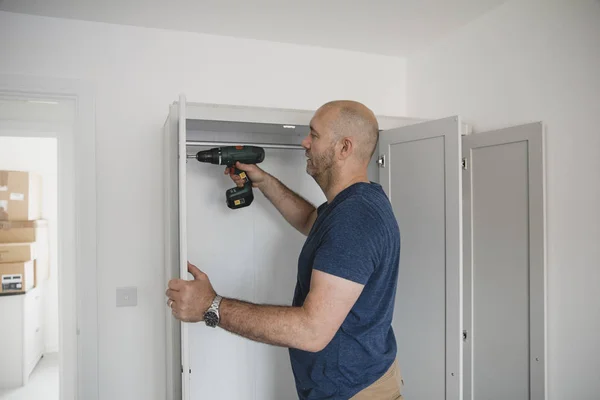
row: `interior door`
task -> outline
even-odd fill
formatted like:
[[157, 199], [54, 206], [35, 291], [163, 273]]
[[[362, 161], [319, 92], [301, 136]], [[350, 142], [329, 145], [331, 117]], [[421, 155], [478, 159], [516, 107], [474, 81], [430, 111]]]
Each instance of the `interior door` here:
[[526, 399], [544, 399], [545, 386], [544, 327], [544, 243], [543, 160], [542, 123], [534, 123], [510, 128], [467, 136], [463, 140], [463, 153], [466, 161], [463, 173], [464, 196], [464, 318], [467, 340], [464, 345], [464, 387], [466, 400], [497, 398]]
[[380, 137], [381, 168], [380, 173], [381, 183], [392, 204], [401, 232], [400, 268], [393, 324], [398, 346], [398, 360], [404, 380], [403, 394], [408, 399], [419, 400], [444, 399], [459, 400], [461, 396], [462, 329], [461, 325], [462, 309], [461, 300], [462, 238], [460, 117], [452, 117], [384, 131]]
[[[186, 199], [186, 113], [186, 102], [184, 96], [180, 96], [178, 104], [171, 107], [171, 111], [165, 126], [165, 207], [166, 212], [165, 227], [165, 279], [167, 283], [170, 279], [179, 278], [185, 279], [189, 276], [187, 270]], [[173, 317], [171, 310], [165, 303], [166, 311], [166, 329], [167, 349], [166, 364], [167, 369], [166, 398], [170, 400], [187, 400], [189, 396], [190, 370], [188, 352], [188, 326]]]

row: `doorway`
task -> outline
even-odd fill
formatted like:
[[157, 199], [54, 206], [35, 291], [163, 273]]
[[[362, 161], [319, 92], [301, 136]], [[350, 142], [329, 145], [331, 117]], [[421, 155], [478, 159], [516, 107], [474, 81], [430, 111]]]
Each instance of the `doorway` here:
[[[0, 259], [0, 272], [3, 284], [0, 293], [0, 319], [10, 322], [9, 329], [4, 334], [0, 346], [4, 355], [0, 360], [0, 399], [12, 400], [27, 399], [59, 400], [59, 363], [58, 260], [58, 183], [57, 179], [58, 167], [57, 137], [35, 137], [35, 132], [29, 132], [33, 137], [0, 136], [0, 191], [4, 198], [0, 202], [0, 248], [8, 259]], [[16, 256], [12, 252], [24, 248], [31, 249], [26, 256]], [[3, 283], [17, 276], [17, 283], [12, 285]], [[20, 193], [23, 183], [27, 183], [27, 191]]]

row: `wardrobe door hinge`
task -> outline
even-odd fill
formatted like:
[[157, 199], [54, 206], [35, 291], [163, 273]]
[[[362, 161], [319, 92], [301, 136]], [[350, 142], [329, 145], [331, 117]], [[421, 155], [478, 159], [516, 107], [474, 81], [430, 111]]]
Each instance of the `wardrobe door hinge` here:
[[[182, 375], [184, 370], [183, 369], [183, 365], [181, 365], [181, 371]], [[188, 370], [191, 375], [192, 371], [190, 367], [189, 370]]]
[[382, 155], [378, 158], [377, 163], [380, 168], [385, 168], [385, 155]]
[[462, 161], [462, 169], [464, 170], [468, 170], [468, 162], [466, 158], [463, 158]]

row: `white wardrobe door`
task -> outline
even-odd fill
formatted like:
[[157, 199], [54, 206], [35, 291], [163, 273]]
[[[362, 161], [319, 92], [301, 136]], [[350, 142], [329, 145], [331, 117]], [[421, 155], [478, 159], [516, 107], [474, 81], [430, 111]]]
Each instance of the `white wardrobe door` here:
[[[207, 274], [216, 291], [224, 296], [264, 304], [291, 305], [297, 274], [297, 260], [305, 237], [291, 227], [258, 189], [254, 189], [254, 201], [250, 206], [232, 211], [225, 205], [225, 191], [234, 186], [230, 178], [223, 174], [224, 166], [199, 163], [192, 159], [187, 164], [187, 231], [189, 260]], [[189, 325], [191, 380], [190, 399], [283, 400], [297, 398], [287, 349], [253, 342], [218, 328], [213, 329], [199, 323]], [[305, 171], [306, 162], [303, 151], [266, 149], [265, 161], [259, 166], [280, 179], [283, 183], [315, 204], [320, 204], [325, 198], [316, 183]], [[207, 148], [194, 148], [195, 152]]]
[[[182, 271], [187, 262], [187, 251], [185, 230], [185, 212], [186, 150], [185, 146], [186, 136], [185, 99], [182, 95], [178, 104], [171, 107], [169, 116], [164, 126], [164, 189], [165, 225], [164, 246], [165, 250], [164, 269], [165, 286], [172, 279], [186, 277], [187, 273]], [[189, 392], [189, 369], [187, 353], [187, 333], [184, 325], [172, 316], [171, 309], [167, 306], [165, 297], [166, 337], [166, 400], [187, 400]]]
[[401, 248], [399, 278], [393, 325], [398, 345], [398, 358], [404, 381], [404, 396], [410, 399], [460, 399], [461, 385], [461, 242], [461, 230], [460, 121], [458, 116], [414, 125], [382, 132], [380, 142], [380, 152], [385, 158], [383, 167], [380, 171], [382, 185], [389, 197], [401, 231]]
[[[187, 134], [186, 99], [184, 95], [180, 95], [179, 99], [178, 118], [178, 169], [179, 211], [179, 276], [183, 279], [192, 278], [188, 271], [187, 262], [189, 261], [188, 256], [187, 215], [188, 211], [187, 200]], [[185, 400], [191, 399], [190, 394], [190, 380], [191, 368], [189, 358], [189, 351], [187, 351], [189, 342], [189, 323], [179, 323], [181, 328], [181, 343], [182, 397]]]

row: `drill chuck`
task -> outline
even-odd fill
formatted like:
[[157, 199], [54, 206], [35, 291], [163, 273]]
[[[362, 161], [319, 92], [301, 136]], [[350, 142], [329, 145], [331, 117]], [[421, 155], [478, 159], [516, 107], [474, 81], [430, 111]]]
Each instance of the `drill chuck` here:
[[219, 149], [210, 149], [212, 150], [201, 151], [197, 153], [196, 158], [199, 162], [215, 164], [220, 164], [221, 158]]

